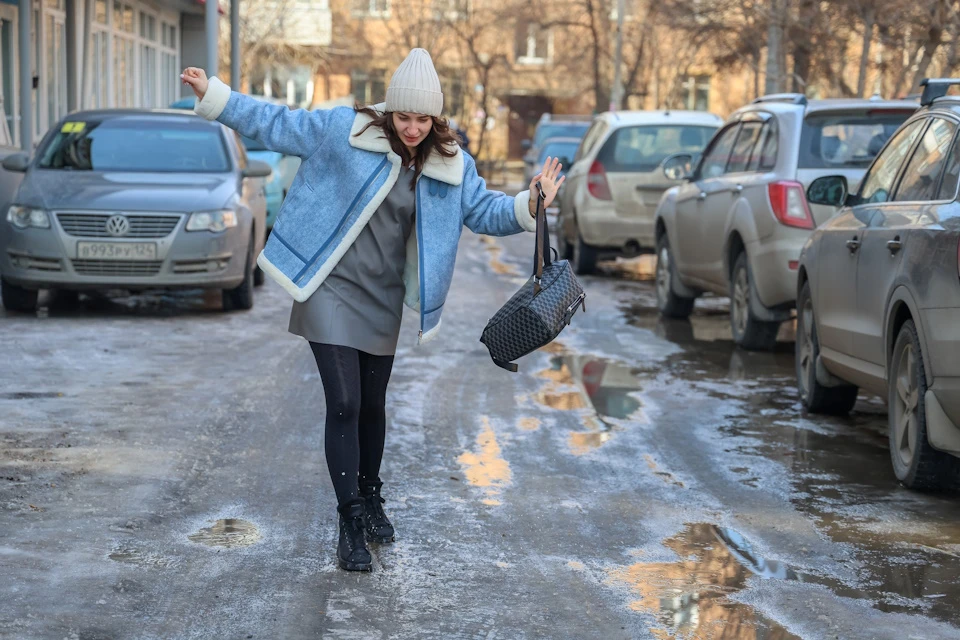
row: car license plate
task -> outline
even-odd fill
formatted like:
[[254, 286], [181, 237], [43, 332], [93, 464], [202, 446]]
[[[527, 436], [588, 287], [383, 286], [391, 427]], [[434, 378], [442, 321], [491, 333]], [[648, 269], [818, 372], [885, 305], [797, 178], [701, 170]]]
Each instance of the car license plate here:
[[112, 242], [77, 242], [77, 259], [126, 260], [136, 260], [151, 261], [156, 260], [157, 247], [156, 243]]

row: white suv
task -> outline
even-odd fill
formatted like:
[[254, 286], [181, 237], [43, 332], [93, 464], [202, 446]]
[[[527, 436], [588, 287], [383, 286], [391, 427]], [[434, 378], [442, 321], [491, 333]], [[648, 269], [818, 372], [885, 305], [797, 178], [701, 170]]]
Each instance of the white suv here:
[[566, 175], [566, 183], [561, 192], [557, 244], [561, 256], [572, 260], [576, 273], [591, 273], [598, 259], [653, 251], [655, 247], [654, 212], [663, 192], [678, 183], [684, 172], [670, 163], [676, 154], [684, 154], [686, 164], [700, 153], [723, 122], [718, 116], [706, 112], [684, 111], [623, 111], [598, 114], [587, 132]]

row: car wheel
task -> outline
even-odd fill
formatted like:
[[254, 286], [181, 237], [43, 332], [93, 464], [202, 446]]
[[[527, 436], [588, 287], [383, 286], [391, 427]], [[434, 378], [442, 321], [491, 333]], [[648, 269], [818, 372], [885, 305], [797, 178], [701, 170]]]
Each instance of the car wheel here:
[[572, 251], [572, 255], [574, 270], [577, 275], [584, 275], [593, 273], [595, 271], [597, 259], [597, 252], [595, 248], [586, 244], [578, 232], [576, 241]]
[[254, 241], [251, 237], [249, 244], [246, 258], [243, 281], [235, 289], [224, 290], [222, 295], [224, 310], [248, 310], [253, 307], [254, 297], [254, 272], [253, 253]]
[[674, 292], [673, 283], [676, 276], [676, 268], [667, 238], [665, 234], [657, 241], [657, 262], [655, 271], [657, 304], [659, 312], [664, 316], [672, 318], [686, 318], [690, 316], [694, 308], [695, 298], [690, 298], [679, 296]]
[[738, 256], [735, 263], [730, 284], [730, 312], [731, 326], [734, 342], [743, 348], [749, 350], [772, 350], [776, 343], [776, 338], [779, 331], [780, 323], [760, 320], [753, 315], [750, 306], [751, 297], [755, 295], [752, 285], [752, 278], [745, 251]]
[[819, 356], [819, 344], [809, 283], [805, 283], [799, 295], [795, 349], [795, 363], [798, 388], [802, 403], [810, 412], [837, 415], [845, 415], [851, 411], [857, 399], [858, 388], [851, 385], [832, 387], [826, 387], [819, 384], [816, 378], [816, 363]]
[[33, 313], [37, 311], [38, 294], [38, 290], [27, 289], [10, 283], [0, 278], [0, 297], [2, 297], [3, 306], [7, 311], [29, 313]]
[[888, 377], [888, 429], [892, 464], [897, 479], [910, 489], [939, 489], [956, 487], [960, 478], [960, 460], [948, 454], [933, 449], [928, 441], [924, 399], [927, 389], [923, 356], [915, 324], [911, 319], [903, 324], [894, 346]]
[[254, 286], [258, 287], [262, 286], [265, 282], [266, 279], [265, 274], [261, 268], [257, 264], [254, 268]]

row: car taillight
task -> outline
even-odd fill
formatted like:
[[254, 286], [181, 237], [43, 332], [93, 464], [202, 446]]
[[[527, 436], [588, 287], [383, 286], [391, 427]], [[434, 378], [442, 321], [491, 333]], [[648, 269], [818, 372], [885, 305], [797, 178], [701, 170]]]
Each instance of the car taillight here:
[[594, 197], [601, 200], [612, 200], [612, 197], [604, 166], [600, 161], [594, 161], [589, 169], [587, 177], [587, 184], [589, 193]]
[[779, 181], [770, 184], [768, 190], [771, 206], [774, 214], [780, 223], [788, 226], [806, 229], [812, 229], [816, 226], [806, 200], [803, 185], [797, 182], [785, 181]]

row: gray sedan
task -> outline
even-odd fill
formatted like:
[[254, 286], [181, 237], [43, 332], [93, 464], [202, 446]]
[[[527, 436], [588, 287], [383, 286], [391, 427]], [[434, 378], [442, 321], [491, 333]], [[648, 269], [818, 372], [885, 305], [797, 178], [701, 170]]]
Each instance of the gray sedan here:
[[957, 188], [960, 183], [960, 99], [925, 99], [923, 108], [900, 128], [873, 163], [856, 194], [846, 197], [846, 179], [840, 175], [821, 178], [811, 184], [807, 195], [811, 203], [848, 206], [812, 234], [801, 253], [798, 284], [797, 367], [798, 385], [804, 405], [813, 412], [845, 413], [853, 407], [859, 388], [881, 395], [889, 404], [889, 442], [893, 469], [898, 479], [910, 488], [940, 488], [957, 484], [960, 474], [960, 378], [960, 277], [958, 273], [958, 243], [960, 239], [960, 207]]
[[38, 290], [213, 288], [223, 290], [224, 308], [250, 309], [253, 304], [253, 286], [264, 280], [254, 263], [266, 239], [264, 179], [272, 171], [267, 164], [248, 160], [235, 134], [222, 126], [181, 111], [143, 110], [104, 110], [72, 114], [52, 128], [42, 140], [32, 161], [23, 153], [10, 156], [2, 163], [5, 170], [25, 173], [25, 177], [0, 221], [0, 271], [3, 305], [8, 310], [30, 312], [36, 309]]

